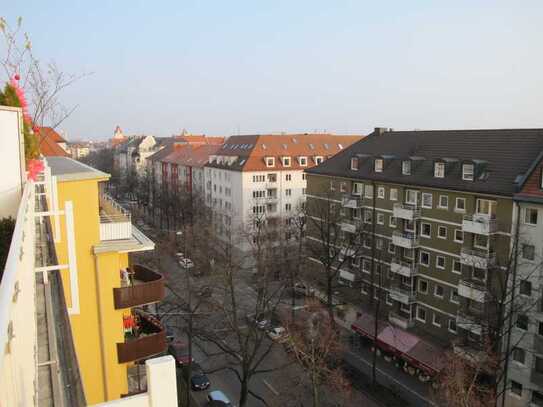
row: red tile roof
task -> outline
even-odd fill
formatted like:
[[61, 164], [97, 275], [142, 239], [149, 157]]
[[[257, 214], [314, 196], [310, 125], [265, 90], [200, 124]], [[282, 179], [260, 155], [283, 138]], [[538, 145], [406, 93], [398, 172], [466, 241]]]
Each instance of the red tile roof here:
[[[40, 151], [43, 156], [61, 156], [70, 157], [69, 153], [62, 148], [54, 138], [56, 138], [54, 135], [55, 133], [58, 137], [58, 139], [63, 140], [60, 142], [65, 142], [63, 138], [59, 136], [55, 131], [49, 128], [41, 128], [39, 135], [39, 147]], [[43, 131], [44, 129], [49, 129], [53, 132], [47, 130]]]
[[40, 130], [40, 134], [49, 138], [53, 141], [57, 143], [66, 143], [66, 140], [56, 132], [53, 128], [49, 127], [41, 127]]
[[224, 143], [225, 137], [214, 137], [202, 135], [180, 135], [175, 137], [176, 142], [186, 143], [193, 144], [209, 144], [220, 145]]
[[221, 145], [206, 144], [208, 145], [191, 146], [191, 145], [176, 146], [175, 150], [163, 159], [161, 161], [189, 167], [194, 167], [199, 168], [205, 166], [209, 160], [209, 156], [215, 154], [221, 147]]

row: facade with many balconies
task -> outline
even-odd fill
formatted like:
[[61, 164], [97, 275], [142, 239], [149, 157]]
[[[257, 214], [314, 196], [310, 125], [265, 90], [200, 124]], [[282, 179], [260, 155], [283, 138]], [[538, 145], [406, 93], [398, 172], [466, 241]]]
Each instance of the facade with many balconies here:
[[[355, 251], [357, 259], [343, 263], [358, 284], [350, 284], [350, 288], [361, 307], [378, 301], [388, 321], [403, 329], [415, 328], [442, 342], [454, 343], [454, 350], [470, 359], [479, 352], [488, 324], [498, 320], [487, 316], [496, 312], [496, 300], [502, 292], [497, 283], [508, 270], [514, 218], [513, 199], [519, 174], [524, 174], [543, 147], [543, 130], [419, 131], [389, 131], [377, 128], [374, 133], [334, 158], [308, 171], [308, 209], [327, 203], [340, 207], [343, 217], [341, 231], [360, 238], [360, 249]], [[361, 227], [349, 228], [353, 220], [360, 222]]]

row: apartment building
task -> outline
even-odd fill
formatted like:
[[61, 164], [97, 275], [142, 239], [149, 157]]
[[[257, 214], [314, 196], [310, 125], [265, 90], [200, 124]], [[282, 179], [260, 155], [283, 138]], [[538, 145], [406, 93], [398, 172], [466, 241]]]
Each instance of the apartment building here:
[[[509, 259], [514, 219], [513, 202], [521, 177], [525, 175], [543, 148], [543, 129], [491, 130], [395, 131], [377, 128], [372, 134], [318, 166], [307, 170], [308, 183], [307, 190], [309, 216], [318, 216], [318, 208], [329, 204], [339, 212], [341, 232], [347, 240], [357, 242], [359, 249], [341, 253], [344, 260], [337, 281], [347, 286], [363, 311], [369, 303], [379, 300], [385, 318], [397, 327], [432, 339], [436, 344], [447, 346], [453, 343], [454, 352], [472, 361], [482, 358], [482, 338], [492, 323], [497, 323], [496, 302], [501, 293], [498, 282], [504, 273], [511, 272]], [[308, 230], [308, 244], [318, 244], [319, 236], [310, 226]]]
[[518, 237], [516, 269], [516, 277], [518, 281], [512, 294], [517, 300], [512, 302], [513, 305], [522, 302], [520, 309], [516, 309], [516, 318], [509, 344], [509, 351], [510, 357], [508, 362], [506, 402], [507, 406], [517, 407], [529, 405], [534, 406], [543, 406], [543, 273], [542, 269], [543, 259], [543, 155], [540, 155], [519, 183], [518, 193], [514, 195], [514, 229], [518, 231]]
[[[225, 237], [240, 234], [251, 225], [251, 219], [256, 214], [264, 214], [269, 218], [284, 218], [295, 215], [297, 208], [305, 203], [306, 183], [304, 170], [320, 164], [359, 140], [362, 136], [342, 136], [330, 134], [284, 134], [280, 135], [257, 135], [231, 136], [214, 155], [211, 155], [205, 170], [206, 190], [206, 204], [216, 212], [216, 223], [218, 234]], [[237, 248], [242, 253], [246, 253], [250, 248], [246, 239], [235, 239]]]
[[[90, 404], [117, 399], [134, 391], [137, 385], [132, 379], [133, 363], [160, 353], [166, 349], [165, 330], [158, 320], [144, 309], [164, 298], [164, 281], [159, 273], [142, 265], [131, 264], [130, 253], [154, 249], [154, 244], [131, 223], [131, 215], [104, 192], [104, 184], [109, 179], [109, 175], [69, 158], [61, 157], [49, 157], [47, 161], [48, 169], [45, 179], [50, 196], [52, 234], [62, 279], [73, 339], [86, 398]], [[136, 322], [138, 329], [133, 329]]]
[[115, 148], [114, 163], [115, 166], [122, 176], [126, 176], [128, 174], [134, 172], [139, 176], [143, 175], [147, 167], [147, 159], [162, 147], [163, 139], [158, 139], [150, 135], [145, 136], [130, 136], [124, 141], [117, 144]]

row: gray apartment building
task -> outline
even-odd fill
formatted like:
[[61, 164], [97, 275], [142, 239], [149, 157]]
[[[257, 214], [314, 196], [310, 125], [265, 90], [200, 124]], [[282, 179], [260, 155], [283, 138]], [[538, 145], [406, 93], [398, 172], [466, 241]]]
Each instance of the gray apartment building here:
[[[516, 296], [521, 286], [527, 292], [526, 284], [511, 281], [516, 263], [512, 254], [518, 252], [523, 261], [534, 252], [541, 256], [543, 236], [540, 228], [531, 237], [539, 241], [538, 245], [522, 243], [516, 238], [516, 221], [526, 215], [526, 208], [517, 209], [513, 197], [518, 194], [543, 149], [543, 129], [454, 130], [432, 131], [395, 131], [378, 128], [372, 134], [317, 167], [308, 170], [307, 200], [309, 216], [317, 218], [323, 205], [330, 205], [339, 215], [340, 232], [351, 247], [343, 253], [339, 265], [338, 283], [346, 286], [361, 309], [379, 300], [383, 318], [400, 329], [420, 334], [474, 363], [480, 363], [485, 357], [484, 346], [485, 338], [494, 337], [504, 344], [515, 343], [502, 329], [508, 315], [512, 315], [513, 328], [506, 333], [515, 332], [520, 308], [510, 309], [506, 295]], [[542, 272], [532, 260], [530, 300], [540, 305]], [[308, 223], [308, 244], [317, 244], [321, 237]], [[538, 345], [543, 337], [542, 325], [530, 322], [531, 331], [539, 330]], [[538, 218], [543, 226], [543, 211]]]

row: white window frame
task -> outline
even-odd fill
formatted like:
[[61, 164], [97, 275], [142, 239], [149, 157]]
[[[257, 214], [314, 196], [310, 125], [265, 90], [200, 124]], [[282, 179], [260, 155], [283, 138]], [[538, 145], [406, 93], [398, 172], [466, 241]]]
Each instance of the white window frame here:
[[305, 156], [300, 156], [299, 159], [299, 165], [303, 167], [306, 167], [307, 165], [307, 157]]
[[291, 157], [289, 156], [286, 156], [282, 157], [282, 163], [284, 167], [290, 167], [291, 165]]
[[[453, 259], [453, 262], [451, 270], [452, 273], [461, 275], [462, 270], [461, 269], [461, 262], [459, 260]], [[455, 264], [459, 264], [460, 266], [460, 271], [456, 271], [455, 268]]]
[[[539, 221], [539, 212], [537, 208], [529, 207], [527, 207], [523, 209], [523, 224], [531, 226], [537, 226], [537, 225]], [[537, 218], [536, 223], [532, 223], [527, 221], [528, 219], [528, 215], [529, 211], [536, 211], [537, 214]]]
[[378, 212], [377, 214], [377, 218], [376, 220], [378, 225], [384, 225], [385, 221], [385, 217], [384, 213]]
[[273, 157], [266, 157], [266, 165], [269, 169], [270, 168], [275, 166], [275, 158]]
[[443, 162], [435, 162], [434, 165], [434, 177], [437, 178], [444, 178], [445, 176], [445, 163]]
[[314, 159], [316, 165], [317, 165], [321, 164], [324, 160], [323, 156], [315, 156]]
[[[455, 212], [464, 213], [466, 212], [466, 198], [460, 197], [456, 197], [455, 202]], [[463, 202], [464, 209], [459, 208], [458, 204], [459, 202]]]
[[[416, 317], [417, 320], [421, 322], [426, 323], [427, 314], [427, 310], [426, 309], [421, 307], [422, 306], [417, 306]], [[421, 318], [418, 312], [422, 310], [424, 313], [424, 318]]]
[[389, 253], [392, 254], [396, 254], [396, 246], [391, 242], [393, 241], [389, 241], [388, 250]]
[[362, 196], [364, 191], [364, 184], [362, 183], [354, 182], [352, 185], [352, 195], [358, 196]]
[[[440, 239], [446, 240], [448, 237], [448, 228], [446, 226], [442, 225], [438, 225], [437, 236]], [[440, 233], [440, 230], [445, 230], [445, 234], [443, 237]]]
[[398, 197], [398, 189], [396, 188], [390, 188], [389, 193], [389, 199], [392, 201], [397, 201]]
[[389, 305], [393, 305], [393, 301], [390, 297], [390, 296], [389, 292], [386, 292], [385, 299], [386, 304]]
[[378, 250], [382, 250], [383, 246], [383, 240], [379, 238], [376, 238], [376, 249]]
[[364, 197], [367, 198], [373, 198], [374, 189], [373, 186], [374, 185], [368, 184], [364, 186]]
[[[424, 251], [420, 251], [419, 254], [419, 263], [420, 265], [425, 267], [429, 267], [431, 262], [431, 256], [429, 252]], [[426, 264], [422, 262], [422, 257], [423, 253], [428, 255], [428, 263], [426, 263]]]
[[462, 166], [462, 179], [466, 181], [473, 181], [474, 179], [474, 172], [475, 168], [474, 164], [466, 163], [465, 162]]
[[[463, 243], [464, 239], [463, 233], [462, 229], [454, 229], [454, 234], [453, 236], [454, 242], [459, 243]], [[462, 239], [460, 240], [457, 239], [457, 233], [460, 232], [462, 237]]]
[[[452, 333], [457, 333], [456, 320], [457, 319], [449, 319], [448, 322], [448, 331]], [[455, 327], [455, 329], [451, 329], [451, 322], [454, 321]]]
[[[435, 284], [434, 286], [433, 295], [438, 298], [443, 299], [445, 294], [445, 290], [444, 286], [443, 286], [439, 284]], [[437, 292], [438, 287], [441, 287], [443, 294], [441, 295], [440, 296]]]
[[[432, 209], [433, 207], [433, 194], [431, 193], [422, 192], [421, 204], [422, 208]], [[428, 198], [429, 195], [430, 199], [429, 205], [426, 205], [425, 202], [425, 198]]]
[[374, 171], [379, 173], [383, 172], [384, 162], [384, 160], [379, 158], [378, 158], [374, 160]]
[[[427, 280], [420, 278], [419, 279], [417, 285], [417, 292], [418, 292], [422, 294], [428, 294], [428, 290], [429, 284], [428, 280]], [[426, 290], [422, 290], [421, 287], [421, 283], [425, 283], [426, 285]]]
[[[358, 157], [351, 157], [351, 170], [356, 171], [359, 169], [359, 161]], [[356, 165], [353, 164], [357, 163], [356, 164]]]
[[432, 325], [436, 326], [437, 327], [442, 327], [441, 322], [437, 323], [436, 322], [436, 316], [439, 316], [437, 312], [434, 311], [433, 313], [432, 320]]
[[389, 227], [394, 228], [398, 227], [397, 226], [397, 220], [393, 220], [395, 219], [393, 215], [391, 214], [389, 218]]
[[[446, 266], [446, 260], [445, 256], [437, 255], [436, 256], [436, 269], [445, 270]], [[443, 259], [443, 266], [441, 266], [440, 267], [438, 259]]]
[[[459, 299], [458, 289], [456, 288], [451, 288], [449, 299], [451, 303], [455, 304], [459, 304], [460, 300]], [[453, 295], [456, 290], [456, 294], [457, 300], [454, 300], [454, 295]]]
[[368, 294], [368, 290], [367, 289], [368, 285], [365, 283], [364, 282], [361, 286], [361, 293], [366, 295]]
[[[431, 223], [425, 222], [421, 222], [420, 229], [420, 236], [423, 237], [427, 238], [431, 238], [431, 231], [432, 227]], [[430, 228], [430, 232], [429, 234], [425, 234], [423, 233], [424, 229], [424, 225], [428, 225]]]
[[[370, 261], [366, 259], [362, 259], [362, 272], [369, 274], [370, 274], [371, 270], [371, 263]], [[367, 269], [366, 267], [367, 264]]]
[[[414, 205], [416, 206], [418, 202], [417, 203], [418, 199], [419, 191], [410, 189], [407, 189], [405, 192], [405, 203], [407, 204]], [[415, 201], [409, 200], [409, 198], [411, 194], [413, 194], [415, 199]]]
[[[438, 206], [438, 208], [443, 209], [447, 209], [448, 211], [449, 203], [449, 196], [447, 195], [439, 195]], [[446, 205], [442, 205], [442, 200], [444, 197], [446, 201]]]
[[385, 187], [381, 186], [380, 185], [377, 189], [378, 192], [377, 197], [380, 199], [385, 199], [385, 193], [386, 195]]

